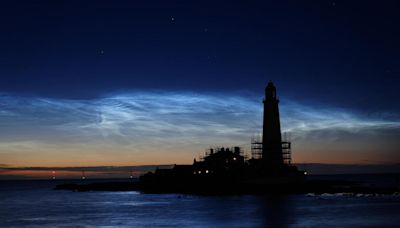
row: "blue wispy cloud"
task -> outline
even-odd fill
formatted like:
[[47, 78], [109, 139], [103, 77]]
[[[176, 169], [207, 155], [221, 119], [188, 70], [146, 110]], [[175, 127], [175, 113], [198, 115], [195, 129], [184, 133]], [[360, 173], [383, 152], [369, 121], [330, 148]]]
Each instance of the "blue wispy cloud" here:
[[[225, 146], [243, 145], [248, 148], [252, 136], [260, 134], [262, 125], [262, 100], [253, 96], [244, 96], [228, 94], [201, 94], [185, 92], [132, 92], [88, 100], [73, 100], [33, 97], [22, 97], [7, 95], [0, 95], [0, 156], [8, 158], [19, 151], [40, 155], [44, 151], [67, 151], [70, 155], [84, 151], [98, 155], [113, 151], [113, 156], [123, 158], [125, 154], [130, 153], [134, 155], [141, 154], [142, 157], [155, 152], [165, 151], [165, 155], [180, 155], [191, 157], [209, 145]], [[394, 151], [397, 144], [395, 138], [400, 135], [400, 120], [378, 114], [368, 115], [334, 107], [299, 103], [290, 99], [281, 99], [281, 114], [282, 130], [290, 133], [294, 142], [298, 144], [298, 148], [310, 148], [309, 142], [328, 143], [334, 141], [346, 141], [340, 148], [349, 151], [361, 140], [365, 139], [386, 137], [384, 150]], [[351, 144], [354, 139], [355, 145]]]

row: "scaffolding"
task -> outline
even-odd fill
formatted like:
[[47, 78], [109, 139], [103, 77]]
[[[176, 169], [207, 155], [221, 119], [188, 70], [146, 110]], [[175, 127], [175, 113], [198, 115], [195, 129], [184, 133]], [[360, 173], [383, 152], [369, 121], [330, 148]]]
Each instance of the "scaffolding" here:
[[251, 155], [252, 159], [261, 159], [262, 157], [262, 143], [261, 141], [256, 139], [257, 138], [252, 138], [251, 143]]
[[285, 132], [283, 133], [282, 148], [282, 155], [284, 164], [291, 165], [291, 136], [290, 132]]
[[291, 142], [287, 141], [282, 141], [282, 155], [284, 164], [291, 165]]
[[[262, 142], [261, 140], [257, 140], [256, 138], [252, 138], [251, 145], [251, 155], [252, 159], [262, 159], [262, 146], [263, 148]], [[284, 164], [291, 165], [291, 142], [288, 140], [285, 139], [288, 137], [284, 137], [285, 141], [282, 141], [282, 155]]]

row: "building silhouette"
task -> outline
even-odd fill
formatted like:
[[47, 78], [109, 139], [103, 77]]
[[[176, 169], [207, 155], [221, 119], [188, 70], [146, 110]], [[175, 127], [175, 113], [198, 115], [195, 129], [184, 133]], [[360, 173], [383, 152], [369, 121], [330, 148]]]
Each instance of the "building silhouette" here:
[[265, 89], [265, 98], [263, 101], [264, 106], [263, 125], [262, 148], [262, 157], [263, 161], [267, 166], [272, 167], [279, 167], [284, 164], [283, 160], [282, 149], [282, 140], [280, 123], [279, 108], [278, 106], [279, 102], [276, 91], [276, 88], [271, 81], [270, 81]]
[[304, 180], [304, 172], [298, 171], [297, 167], [291, 164], [291, 143], [286, 140], [282, 140], [279, 111], [279, 101], [274, 84], [270, 81], [265, 89], [265, 96], [263, 101], [264, 109], [262, 142], [258, 141], [252, 141], [252, 157], [248, 160], [240, 147], [228, 147], [210, 148], [202, 158], [197, 162], [195, 158], [192, 165], [175, 165], [170, 169], [156, 169], [155, 172], [150, 172], [140, 177], [140, 183], [142, 188], [146, 190], [163, 192], [167, 191], [174, 192], [178, 191], [201, 192], [235, 191], [240, 192], [256, 192], [271, 191], [271, 186], [275, 189], [288, 190], [287, 185], [296, 185], [300, 183]]
[[[119, 182], [84, 184], [85, 185], [69, 184], [58, 185], [55, 189], [66, 189], [78, 191], [105, 190], [109, 191], [134, 190], [150, 193], [175, 193], [214, 194], [257, 194], [276, 193], [280, 194], [291, 193], [332, 193], [353, 192], [391, 194], [398, 191], [398, 186], [385, 188], [367, 187], [360, 187], [359, 183], [346, 180], [318, 180], [312, 179], [306, 180], [306, 172], [298, 170], [296, 166], [291, 164], [291, 143], [284, 136], [282, 140], [279, 112], [279, 101], [275, 87], [271, 81], [265, 88], [263, 126], [263, 132], [262, 139], [252, 140], [252, 157], [248, 159], [240, 147], [226, 147], [210, 148], [200, 160], [194, 160], [192, 165], [175, 165], [169, 169], [158, 169], [140, 176], [139, 182]], [[83, 170], [82, 179], [86, 178]]]

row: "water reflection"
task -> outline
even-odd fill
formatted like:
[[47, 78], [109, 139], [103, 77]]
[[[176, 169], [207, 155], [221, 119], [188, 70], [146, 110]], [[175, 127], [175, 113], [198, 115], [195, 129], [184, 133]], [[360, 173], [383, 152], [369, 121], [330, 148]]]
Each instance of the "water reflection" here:
[[260, 202], [258, 205], [260, 210], [257, 214], [258, 216], [262, 216], [262, 220], [260, 224], [264, 227], [285, 227], [291, 224], [296, 223], [295, 203], [293, 201], [292, 197], [288, 196], [280, 195], [272, 195], [268, 196], [264, 196], [260, 197]]
[[334, 195], [325, 197], [309, 197], [305, 195], [282, 196], [278, 195], [262, 196], [247, 195], [235, 196], [204, 196], [173, 194], [141, 194], [133, 192], [89, 192], [83, 193], [64, 191], [53, 191], [51, 186], [38, 187], [37, 183], [24, 182], [22, 186], [13, 186], [9, 183], [0, 188], [0, 223], [2, 227], [19, 227], [23, 226], [50, 227], [57, 227], [61, 225], [69, 227], [105, 226], [118, 227], [257, 227], [277, 227], [300, 226], [306, 227], [335, 226], [339, 227], [348, 226], [392, 226], [400, 223], [400, 206], [400, 197], [394, 196], [360, 197]]
[[[175, 218], [178, 218], [182, 216], [182, 219], [192, 217], [193, 224], [221, 227], [284, 227], [288, 225], [296, 223], [295, 210], [296, 210], [295, 203], [292, 197], [288, 196], [273, 195], [269, 196], [196, 196], [188, 200], [183, 199], [176, 206], [178, 210], [174, 212], [169, 210], [169, 213], [173, 213]], [[187, 208], [183, 211], [179, 210], [178, 208]]]

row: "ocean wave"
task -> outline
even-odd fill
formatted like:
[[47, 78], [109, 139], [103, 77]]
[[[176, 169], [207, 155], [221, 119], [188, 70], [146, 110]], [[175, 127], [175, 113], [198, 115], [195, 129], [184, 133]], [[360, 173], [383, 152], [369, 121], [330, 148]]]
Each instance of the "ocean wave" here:
[[387, 194], [371, 193], [357, 193], [347, 192], [343, 192], [341, 193], [321, 193], [323, 194], [307, 193], [306, 196], [309, 197], [317, 197], [321, 198], [338, 197], [384, 197], [391, 196], [400, 197], [400, 192], [395, 192], [391, 194]]

